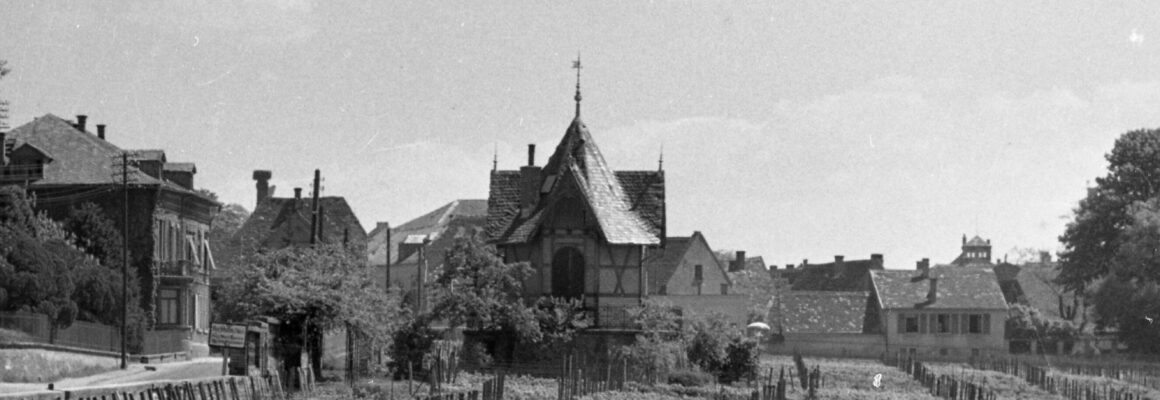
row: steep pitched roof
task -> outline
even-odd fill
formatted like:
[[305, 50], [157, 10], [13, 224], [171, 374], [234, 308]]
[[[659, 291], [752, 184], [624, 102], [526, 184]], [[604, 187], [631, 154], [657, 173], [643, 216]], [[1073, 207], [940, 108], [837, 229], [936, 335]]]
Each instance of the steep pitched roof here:
[[881, 261], [873, 259], [863, 260], [845, 260], [841, 263], [807, 264], [798, 269], [792, 283], [792, 290], [803, 291], [864, 291], [868, 290], [870, 270], [884, 270]]
[[1060, 285], [1052, 283], [1059, 273], [1057, 263], [1027, 263], [1021, 266], [1016, 279], [1018, 283], [1020, 293], [1019, 302], [1036, 308], [1043, 314], [1051, 317], [1060, 318], [1059, 302], [1062, 298], [1065, 306], [1072, 306], [1076, 296], [1074, 292], [1064, 290]]
[[873, 286], [882, 309], [912, 309], [917, 308], [940, 309], [1007, 309], [1007, 305], [991, 268], [933, 267], [929, 273], [931, 278], [937, 278], [937, 291], [934, 303], [926, 304], [931, 283], [929, 279], [918, 279], [919, 272], [912, 270], [874, 270], [870, 272]]
[[[80, 130], [71, 122], [51, 114], [46, 114], [7, 133], [6, 138], [14, 144], [13, 148], [30, 145], [53, 158], [52, 162], [44, 166], [42, 179], [32, 182], [32, 186], [119, 184], [120, 180], [120, 155], [125, 151], [109, 142], [99, 138], [94, 134]], [[159, 185], [169, 190], [198, 196], [208, 201], [213, 201], [195, 191], [186, 189], [174, 183], [150, 176], [134, 166], [129, 166], [128, 171], [130, 183], [134, 185]]]
[[678, 269], [681, 261], [689, 249], [693, 242], [693, 237], [667, 237], [665, 247], [650, 251], [645, 261], [648, 281], [648, 288], [652, 291], [658, 290], [662, 285], [666, 285]]
[[[448, 203], [424, 215], [390, 229], [391, 263], [399, 262], [401, 256], [404, 261], [411, 254], [401, 255], [399, 244], [407, 237], [413, 235], [426, 236], [432, 240], [427, 251], [430, 257], [441, 257], [441, 249], [449, 246], [454, 238], [476, 235], [485, 228], [487, 212], [487, 201], [480, 199], [460, 199]], [[368, 234], [368, 260], [371, 265], [384, 265], [386, 230], [378, 227]]]
[[[260, 203], [231, 240], [231, 245], [237, 245], [241, 252], [262, 248], [278, 249], [291, 245], [308, 244], [310, 239], [311, 199], [277, 198], [267, 198]], [[319, 206], [322, 211], [320, 243], [341, 243], [345, 240], [360, 249], [366, 245], [366, 233], [344, 198], [336, 196], [319, 197]]]
[[863, 291], [845, 292], [823, 291], [788, 291], [783, 294], [781, 304], [783, 327], [784, 333], [863, 333], [868, 293]]
[[[543, 187], [543, 181], [562, 182], [567, 179], [575, 183], [585, 204], [591, 211], [602, 235], [611, 244], [659, 244], [664, 231], [663, 174], [658, 172], [651, 176], [643, 172], [618, 174], [609, 168], [583, 122], [577, 116], [543, 169], [541, 181], [536, 187]], [[526, 218], [519, 218], [521, 180], [519, 171], [493, 171], [489, 199], [488, 237], [496, 243], [523, 243], [532, 238], [544, 217], [546, 206], [553, 204], [562, 195], [561, 184], [551, 185], [548, 194], [542, 195], [535, 210]], [[621, 184], [620, 175], [624, 178], [635, 192], [630, 192]]]
[[964, 246], [978, 247], [991, 245], [984, 239], [977, 235], [965, 242]]

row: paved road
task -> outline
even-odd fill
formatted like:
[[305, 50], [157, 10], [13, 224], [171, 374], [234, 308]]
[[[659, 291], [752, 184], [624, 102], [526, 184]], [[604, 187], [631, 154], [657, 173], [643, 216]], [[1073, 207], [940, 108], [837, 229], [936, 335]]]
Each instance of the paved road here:
[[[85, 377], [70, 378], [61, 380], [55, 383], [57, 389], [112, 385], [162, 380], [180, 380], [212, 377], [221, 375], [221, 358], [207, 357], [190, 361], [158, 364], [130, 364], [126, 370], [117, 370]], [[13, 393], [46, 389], [47, 384], [5, 383], [0, 383], [0, 393]], [[147, 371], [146, 366], [156, 369]]]

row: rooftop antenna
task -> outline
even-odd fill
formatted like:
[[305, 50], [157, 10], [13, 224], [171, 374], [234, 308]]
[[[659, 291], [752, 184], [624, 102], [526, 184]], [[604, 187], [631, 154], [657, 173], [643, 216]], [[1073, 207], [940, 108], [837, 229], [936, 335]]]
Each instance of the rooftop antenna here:
[[580, 88], [580, 73], [582, 68], [580, 54], [578, 51], [577, 59], [573, 62], [573, 66], [572, 68], [577, 70], [577, 74], [576, 91], [574, 98], [576, 102], [576, 117], [579, 117], [580, 113], [580, 103], [582, 99]]

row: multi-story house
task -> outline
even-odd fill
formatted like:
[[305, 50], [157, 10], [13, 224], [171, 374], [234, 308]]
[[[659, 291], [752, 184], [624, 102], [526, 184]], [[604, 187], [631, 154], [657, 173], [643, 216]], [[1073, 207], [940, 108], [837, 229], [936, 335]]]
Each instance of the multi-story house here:
[[[97, 125], [95, 134], [86, 130], [86, 117], [80, 114], [75, 121], [68, 121], [50, 113], [5, 133], [0, 133], [0, 184], [18, 184], [35, 196], [35, 207], [55, 219], [65, 219], [72, 208], [86, 202], [98, 205], [120, 230], [127, 210], [129, 263], [137, 272], [141, 287], [141, 306], [148, 314], [150, 322], [141, 351], [146, 354], [185, 352], [193, 356], [208, 354], [208, 338], [211, 307], [209, 273], [214, 267], [214, 260], [205, 235], [220, 204], [194, 189], [195, 164], [169, 162], [163, 150], [124, 150], [107, 140], [105, 126]], [[128, 183], [124, 187], [122, 176], [127, 176]]]
[[661, 245], [665, 236], [664, 171], [614, 171], [607, 164], [580, 116], [579, 90], [577, 92], [576, 115], [547, 163], [542, 167], [535, 164], [534, 145], [529, 145], [527, 165], [515, 171], [492, 170], [491, 174], [486, 234], [505, 262], [529, 262], [533, 272], [524, 284], [525, 296], [531, 298], [548, 296], [578, 299], [594, 318], [596, 328], [625, 328], [630, 322], [626, 310], [640, 305], [649, 292], [645, 261], [649, 251]]

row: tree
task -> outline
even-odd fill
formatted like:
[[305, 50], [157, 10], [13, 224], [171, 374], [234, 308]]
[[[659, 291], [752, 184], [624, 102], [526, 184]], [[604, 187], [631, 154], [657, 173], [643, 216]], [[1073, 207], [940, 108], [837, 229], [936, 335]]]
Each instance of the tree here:
[[1118, 138], [1111, 152], [1105, 156], [1109, 163], [1107, 176], [1096, 179], [1096, 186], [1090, 189], [1075, 211], [1074, 220], [1068, 224], [1060, 239], [1065, 248], [1060, 255], [1061, 271], [1058, 281], [1070, 290], [1082, 293], [1084, 287], [1095, 280], [1108, 274], [1117, 264], [1117, 253], [1127, 237], [1124, 230], [1132, 223], [1132, 212], [1139, 209], [1141, 203], [1147, 202], [1160, 194], [1160, 130], [1137, 130], [1126, 133]]
[[[76, 263], [73, 272], [76, 288], [73, 298], [79, 309], [78, 319], [110, 325], [118, 325], [122, 317], [121, 292], [122, 282], [122, 260], [123, 242], [121, 233], [115, 228], [115, 224], [98, 205], [86, 202], [72, 208], [61, 225], [74, 245], [95, 259]], [[141, 287], [136, 268], [128, 268], [128, 283], [126, 295], [129, 319], [127, 325], [129, 332], [127, 339], [130, 349], [139, 349], [147, 320], [140, 304]]]
[[72, 324], [78, 312], [77, 303], [71, 298], [76, 288], [69, 267], [83, 261], [85, 255], [65, 241], [63, 231], [42, 215], [36, 215], [32, 210], [31, 205], [23, 190], [15, 186], [0, 187], [0, 310], [33, 312], [47, 315], [52, 323], [52, 330], [50, 340], [54, 339], [56, 330], [66, 328]]
[[214, 303], [218, 316], [227, 321], [243, 321], [259, 316], [272, 316], [282, 321], [277, 341], [290, 367], [295, 367], [305, 344], [310, 348], [314, 372], [320, 377], [321, 343], [322, 333], [335, 328], [349, 327], [361, 336], [380, 343], [390, 343], [391, 334], [400, 326], [397, 299], [388, 295], [375, 285], [371, 270], [365, 267], [365, 256], [337, 244], [327, 245], [290, 247], [251, 255], [241, 267], [226, 271], [226, 279], [222, 280], [221, 301]]
[[[9, 129], [10, 127], [7, 123], [9, 108], [9, 101], [0, 98], [0, 132]], [[12, 71], [7, 66], [7, 60], [0, 60], [0, 79], [8, 75]]]
[[1156, 244], [1160, 238], [1160, 130], [1138, 130], [1126, 133], [1117, 140], [1113, 149], [1106, 157], [1109, 163], [1107, 176], [1097, 179], [1097, 186], [1090, 189], [1075, 211], [1075, 217], [1060, 238], [1066, 248], [1061, 255], [1060, 275], [1057, 281], [1069, 289], [1088, 296], [1094, 304], [1099, 327], [1118, 327], [1122, 340], [1140, 351], [1160, 352], [1160, 346], [1147, 345], [1148, 341], [1160, 341], [1160, 331], [1149, 324], [1141, 324], [1146, 318], [1160, 318], [1160, 309], [1148, 305], [1157, 300], [1155, 287], [1160, 281], [1160, 258]]

